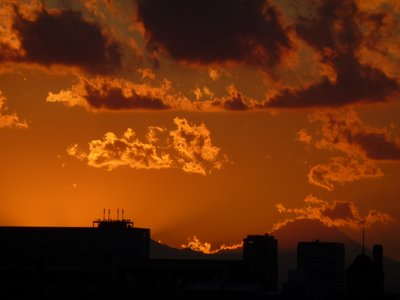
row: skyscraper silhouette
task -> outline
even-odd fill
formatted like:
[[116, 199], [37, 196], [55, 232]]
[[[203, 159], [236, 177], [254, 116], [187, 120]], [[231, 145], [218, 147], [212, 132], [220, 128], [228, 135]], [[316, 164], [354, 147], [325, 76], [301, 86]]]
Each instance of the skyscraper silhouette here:
[[336, 294], [344, 292], [344, 277], [345, 255], [345, 250], [344, 245], [340, 243], [322, 242], [317, 240], [313, 242], [299, 242], [297, 249], [297, 269], [300, 270], [304, 269], [307, 282], [311, 290], [314, 295], [314, 299], [336, 299]]
[[264, 290], [269, 291], [276, 291], [278, 288], [278, 241], [272, 236], [266, 234], [264, 235], [249, 235], [244, 239], [243, 248], [243, 260], [248, 273], [248, 280], [252, 283], [261, 285]]

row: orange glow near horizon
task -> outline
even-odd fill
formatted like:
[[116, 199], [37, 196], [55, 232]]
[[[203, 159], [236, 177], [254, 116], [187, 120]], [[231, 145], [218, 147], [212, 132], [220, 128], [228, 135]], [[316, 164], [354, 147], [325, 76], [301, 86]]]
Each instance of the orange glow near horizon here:
[[242, 242], [235, 244], [229, 245], [221, 244], [218, 248], [212, 249], [212, 247], [211, 243], [207, 242], [201, 242], [195, 235], [191, 238], [188, 238], [188, 243], [186, 244], [182, 244], [181, 247], [183, 249], [189, 249], [206, 254], [215, 254], [225, 250], [234, 250], [243, 247], [243, 242]]

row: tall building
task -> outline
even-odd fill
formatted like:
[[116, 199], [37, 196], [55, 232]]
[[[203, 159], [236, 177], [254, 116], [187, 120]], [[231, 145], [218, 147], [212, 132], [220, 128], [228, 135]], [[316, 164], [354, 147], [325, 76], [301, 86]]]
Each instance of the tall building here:
[[247, 272], [249, 283], [258, 284], [266, 291], [277, 291], [278, 287], [278, 241], [272, 236], [266, 234], [264, 235], [249, 235], [244, 239], [243, 248], [243, 261]]
[[363, 248], [362, 253], [357, 256], [352, 263], [346, 270], [346, 292], [352, 294], [378, 294], [384, 292], [384, 283], [383, 260], [383, 249], [382, 245], [373, 245], [373, 259], [366, 255]]
[[100, 219], [93, 222], [93, 227], [0, 227], [0, 274], [5, 276], [4, 281], [30, 281], [34, 278], [41, 278], [40, 281], [61, 283], [70, 282], [86, 282], [96, 278], [104, 278], [97, 281], [103, 281], [113, 282], [118, 281], [117, 277], [127, 269], [133, 269], [137, 266], [144, 264], [149, 259], [150, 249], [150, 229], [135, 228], [130, 220], [124, 219], [115, 220], [109, 219]]
[[335, 299], [336, 294], [344, 292], [344, 278], [345, 252], [344, 245], [340, 243], [322, 242], [317, 240], [313, 242], [299, 242], [297, 249], [297, 270], [305, 270], [306, 281], [314, 295], [314, 299]]

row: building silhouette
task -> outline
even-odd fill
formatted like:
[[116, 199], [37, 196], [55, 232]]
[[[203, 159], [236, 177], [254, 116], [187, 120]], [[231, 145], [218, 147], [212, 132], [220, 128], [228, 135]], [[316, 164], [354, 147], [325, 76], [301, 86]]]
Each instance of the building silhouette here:
[[277, 241], [273, 236], [267, 235], [248, 235], [243, 242], [243, 260], [211, 259], [150, 259], [147, 266], [141, 273], [145, 274], [146, 281], [142, 282], [141, 286], [147, 286], [146, 290], [151, 290], [153, 296], [167, 295], [174, 296], [185, 296], [197, 298], [214, 297], [213, 299], [276, 299], [280, 296], [277, 292], [278, 272], [277, 249]]
[[297, 248], [297, 270], [289, 270], [288, 283], [284, 285], [283, 290], [286, 299], [338, 299], [338, 295], [344, 293], [344, 282], [345, 251], [344, 244], [331, 242], [321, 242], [317, 240], [312, 242], [299, 242]]
[[278, 241], [271, 235], [266, 234], [264, 235], [248, 235], [243, 242], [243, 260], [246, 267], [249, 282], [260, 285], [267, 291], [278, 291]]
[[[243, 256], [241, 260], [216, 259], [212, 257], [205, 259], [151, 259], [150, 254], [150, 229], [134, 227], [133, 221], [122, 218], [104, 218], [95, 220], [92, 227], [0, 227], [0, 299], [103, 299], [134, 298], [138, 299], [159, 298], [188, 299], [292, 299], [300, 300], [337, 299], [398, 299], [397, 295], [383, 293], [384, 276], [383, 269], [383, 248], [380, 244], [373, 247], [373, 260], [362, 251], [344, 272], [344, 244], [315, 241], [299, 242], [297, 249], [297, 269], [289, 271], [288, 283], [283, 286], [283, 293], [278, 292], [278, 242], [272, 235], [248, 235], [243, 241]], [[344, 284], [344, 274], [346, 274], [346, 292]]]
[[363, 247], [362, 253], [357, 256], [352, 263], [346, 270], [346, 292], [350, 294], [382, 294], [384, 291], [384, 283], [383, 260], [383, 249], [382, 245], [373, 245], [373, 256], [372, 260], [368, 255], [366, 255]]
[[181, 299], [211, 298], [218, 299], [279, 299], [277, 291], [277, 240], [268, 235], [249, 235], [244, 240], [243, 260], [205, 259], [150, 259], [150, 229], [134, 227], [132, 220], [104, 218], [95, 220], [92, 227], [0, 227], [0, 299], [9, 299], [4, 295], [12, 295], [11, 299], [63, 299], [94, 298], [99, 299], [121, 297], [170, 297]]
[[71, 293], [81, 295], [88, 288], [92, 289], [92, 295], [96, 296], [105, 295], [121, 282], [125, 280], [131, 271], [142, 267], [150, 258], [150, 229], [140, 228], [135, 228], [130, 220], [124, 219], [117, 220], [107, 219], [100, 219], [93, 222], [93, 227], [0, 227], [0, 299], [9, 299], [5, 295], [14, 295], [10, 299], [43, 299], [48, 296], [57, 299], [62, 299], [62, 295], [67, 295]]

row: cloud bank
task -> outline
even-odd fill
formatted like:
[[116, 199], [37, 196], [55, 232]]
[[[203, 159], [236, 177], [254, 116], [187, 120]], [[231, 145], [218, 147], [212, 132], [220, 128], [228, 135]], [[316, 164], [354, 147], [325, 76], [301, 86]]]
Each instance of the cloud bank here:
[[98, 111], [144, 110], [148, 111], [159, 110], [174, 110], [206, 112], [225, 111], [244, 111], [255, 108], [258, 104], [255, 100], [246, 97], [233, 85], [229, 85], [226, 90], [228, 95], [221, 97], [214, 97], [213, 93], [205, 87], [202, 89], [193, 90], [196, 98], [206, 97], [206, 99], [193, 101], [188, 98], [174, 88], [171, 82], [165, 79], [160, 82], [146, 82], [137, 83], [121, 78], [106, 76], [98, 76], [91, 78], [87, 78], [83, 76], [79, 76], [79, 81], [70, 88], [55, 93], [49, 92], [46, 102], [61, 103], [67, 106], [82, 106], [89, 110]]

